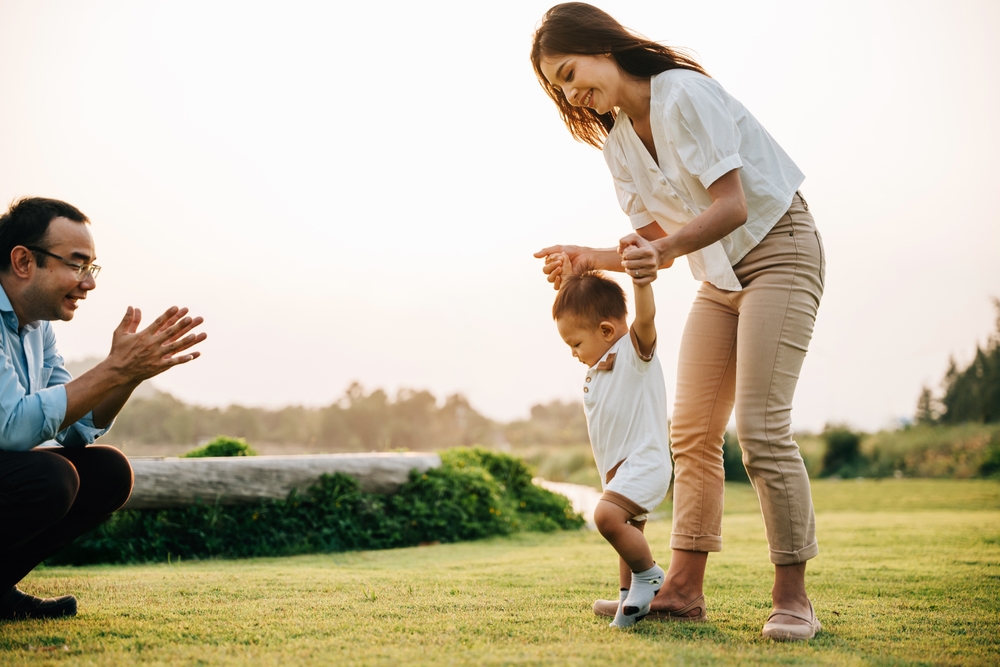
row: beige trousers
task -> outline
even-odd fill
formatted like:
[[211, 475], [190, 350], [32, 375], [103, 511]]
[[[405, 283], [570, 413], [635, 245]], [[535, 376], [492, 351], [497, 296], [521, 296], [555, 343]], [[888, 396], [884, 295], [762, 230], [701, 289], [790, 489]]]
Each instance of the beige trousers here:
[[691, 309], [681, 341], [674, 409], [670, 430], [675, 475], [671, 548], [705, 552], [720, 551], [724, 486], [722, 439], [735, 404], [737, 433], [743, 452], [743, 461], [760, 502], [772, 563], [782, 565], [801, 563], [818, 554], [809, 479], [791, 428], [792, 399], [813, 328], [824, 285], [825, 263], [821, 239], [805, 201], [797, 192], [789, 209], [767, 236], [733, 268], [744, 290], [732, 293], [703, 282]]

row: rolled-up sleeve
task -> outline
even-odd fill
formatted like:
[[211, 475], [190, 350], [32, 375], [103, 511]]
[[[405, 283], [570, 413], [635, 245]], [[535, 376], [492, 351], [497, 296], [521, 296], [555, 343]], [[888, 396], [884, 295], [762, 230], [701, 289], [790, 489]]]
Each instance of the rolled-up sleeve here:
[[[46, 327], [43, 332], [44, 358], [44, 367], [51, 370], [45, 391], [52, 389], [61, 389], [63, 394], [63, 407], [62, 414], [65, 419], [66, 402], [64, 385], [72, 379], [72, 375], [65, 368], [64, 361], [57, 349], [54, 335], [50, 327]], [[81, 419], [55, 434], [54, 438], [57, 442], [65, 447], [81, 447], [92, 443], [110, 429], [113, 423], [104, 428], [95, 428], [93, 421], [93, 415], [92, 411], [84, 415]]]
[[656, 220], [647, 210], [640, 196], [619, 146], [609, 141], [604, 146], [603, 153], [614, 183], [616, 194], [623, 212], [629, 217], [632, 228], [637, 230], [650, 224]]
[[742, 138], [737, 122], [727, 105], [725, 99], [712, 79], [688, 79], [678, 86], [674, 102], [666, 117], [681, 163], [688, 172], [698, 178], [702, 185], [707, 188], [725, 173], [744, 166], [739, 152]]

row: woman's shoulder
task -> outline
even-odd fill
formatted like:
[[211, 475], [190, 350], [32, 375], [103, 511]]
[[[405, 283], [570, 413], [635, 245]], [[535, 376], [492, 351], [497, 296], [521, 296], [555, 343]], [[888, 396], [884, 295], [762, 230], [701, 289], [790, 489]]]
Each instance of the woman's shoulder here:
[[660, 73], [651, 77], [651, 103], [665, 107], [675, 106], [683, 99], [706, 94], [715, 95], [725, 95], [725, 91], [718, 81], [697, 71], [678, 68]]

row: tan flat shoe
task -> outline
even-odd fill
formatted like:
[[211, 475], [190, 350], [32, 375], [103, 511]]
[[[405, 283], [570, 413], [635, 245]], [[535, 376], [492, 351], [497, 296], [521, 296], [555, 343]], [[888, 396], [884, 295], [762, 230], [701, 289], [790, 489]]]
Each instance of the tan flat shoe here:
[[[702, 622], [707, 620], [706, 608], [704, 595], [701, 595], [683, 608], [675, 610], [650, 611], [643, 619], [648, 620], [675, 621], [684, 622]], [[606, 600], [596, 600], [593, 605], [594, 615], [606, 617], [615, 617], [618, 607], [618, 601]], [[692, 614], [696, 609], [697, 613]]]
[[[821, 624], [816, 616], [811, 601], [809, 616], [785, 609], [774, 609], [769, 616], [762, 630], [762, 636], [777, 641], [800, 641], [812, 639], [822, 628]], [[786, 615], [801, 620], [803, 624], [793, 624], [772, 622], [772, 618], [779, 615]]]

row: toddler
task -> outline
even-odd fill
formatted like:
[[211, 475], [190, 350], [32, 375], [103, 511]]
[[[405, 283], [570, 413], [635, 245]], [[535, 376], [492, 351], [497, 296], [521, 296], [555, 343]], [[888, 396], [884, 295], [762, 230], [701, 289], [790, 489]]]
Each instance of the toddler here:
[[[643, 531], [647, 515], [665, 499], [671, 473], [667, 428], [666, 394], [661, 366], [655, 355], [656, 333], [654, 323], [655, 308], [651, 284], [634, 284], [635, 315], [631, 328], [627, 324], [626, 297], [620, 286], [599, 272], [590, 270], [574, 275], [564, 275], [552, 310], [559, 333], [577, 358], [588, 368], [583, 386], [583, 398], [591, 443], [604, 491], [593, 516], [598, 529], [620, 556], [620, 593], [618, 609], [611, 627], [629, 627], [648, 613], [650, 604], [664, 580], [664, 572], [654, 561]], [[562, 267], [572, 266], [568, 256], [561, 256]]]

